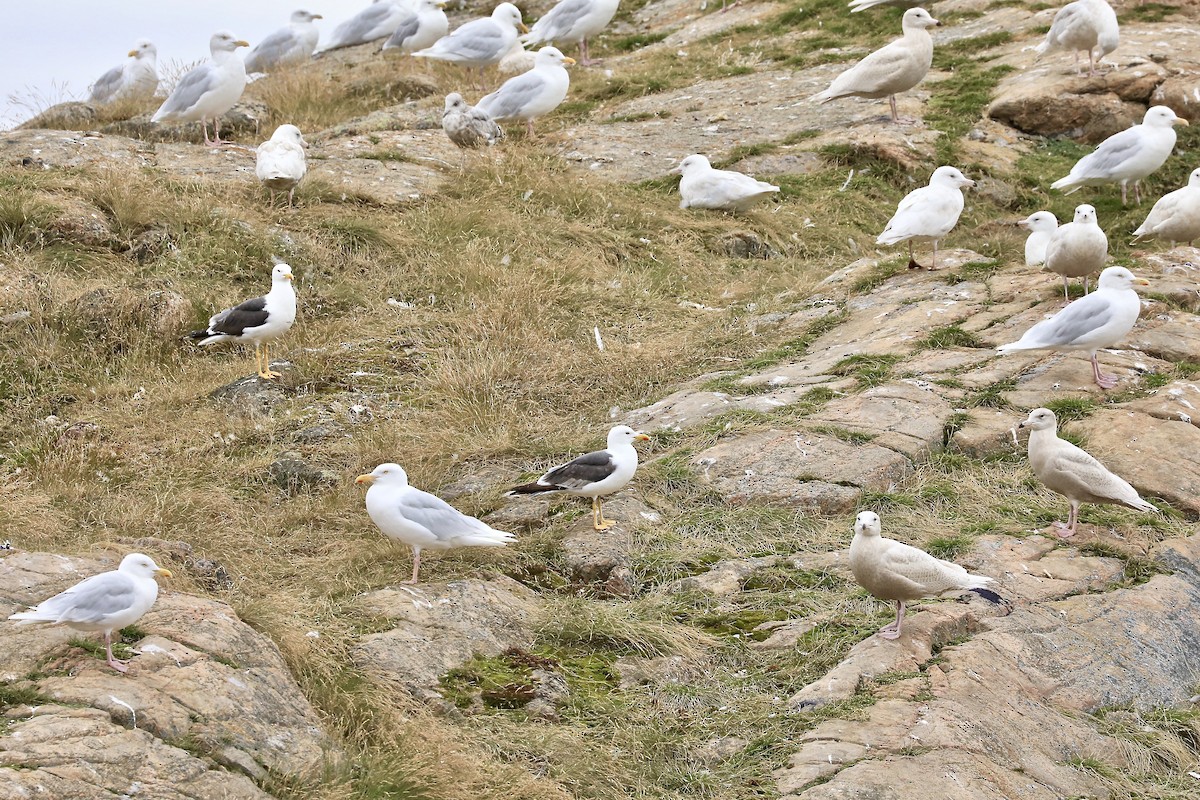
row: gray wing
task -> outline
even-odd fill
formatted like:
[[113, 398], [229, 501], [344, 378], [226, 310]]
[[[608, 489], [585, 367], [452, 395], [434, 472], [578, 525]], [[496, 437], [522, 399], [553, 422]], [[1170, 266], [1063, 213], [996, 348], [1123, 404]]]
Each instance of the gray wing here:
[[333, 32], [330, 43], [325, 49], [351, 46], [369, 41], [367, 37], [378, 24], [392, 12], [392, 3], [385, 1], [374, 4], [340, 25]]
[[1078, 178], [1106, 177], [1112, 174], [1125, 162], [1137, 154], [1142, 146], [1142, 141], [1140, 127], [1133, 127], [1113, 135], [1100, 144], [1094, 152], [1080, 160], [1072, 171]]
[[290, 28], [282, 28], [271, 34], [256, 46], [245, 59], [246, 72], [262, 72], [272, 68], [297, 44], [298, 38]]
[[241, 336], [247, 329], [260, 326], [266, 322], [269, 316], [266, 310], [266, 297], [258, 297], [244, 302], [232, 308], [224, 310], [210, 319], [207, 333], [211, 335], [222, 334], [233, 336]]
[[490, 115], [493, 119], [502, 121], [514, 118], [545, 90], [546, 83], [542, 76], [532, 71], [505, 81], [499, 90], [481, 99], [476, 106]]
[[562, 0], [544, 16], [535, 23], [526, 41], [529, 45], [542, 42], [551, 42], [569, 32], [575, 24], [593, 9], [594, 0]]
[[121, 87], [124, 75], [124, 65], [119, 65], [106, 72], [95, 82], [91, 88], [90, 100], [94, 102], [105, 102], [111, 99]]
[[492, 530], [486, 524], [475, 518], [462, 513], [443, 500], [429, 493], [410, 487], [410, 490], [402, 493], [398, 501], [398, 509], [404, 518], [425, 528], [440, 540], [447, 540], [471, 532], [484, 532]]
[[584, 455], [551, 470], [539, 479], [538, 483], [558, 486], [571, 489], [580, 489], [607, 478], [617, 469], [609, 451], [595, 451]]
[[416, 34], [420, 25], [420, 17], [415, 13], [405, 19], [383, 46], [383, 49], [401, 48], [406, 40]]
[[474, 60], [491, 58], [496, 55], [503, 41], [503, 35], [497, 24], [489, 18], [470, 21], [439, 42], [442, 46], [435, 45], [432, 49], [441, 52], [453, 52]]
[[202, 96], [213, 89], [217, 82], [216, 68], [211, 64], [203, 64], [190, 71], [183, 77], [159, 110], [158, 114], [169, 113], [181, 113], [193, 108], [199, 101]]
[[1032, 327], [1021, 339], [1040, 342], [1047, 345], [1064, 345], [1073, 343], [1108, 323], [1112, 317], [1112, 308], [1103, 298], [1087, 303], [1098, 296], [1089, 295], [1073, 302], [1053, 317]]
[[55, 596], [44, 601], [35, 608], [15, 617], [34, 621], [61, 622], [102, 623], [113, 615], [128, 610], [134, 603], [137, 595], [133, 582], [126, 576], [114, 571], [91, 577]]

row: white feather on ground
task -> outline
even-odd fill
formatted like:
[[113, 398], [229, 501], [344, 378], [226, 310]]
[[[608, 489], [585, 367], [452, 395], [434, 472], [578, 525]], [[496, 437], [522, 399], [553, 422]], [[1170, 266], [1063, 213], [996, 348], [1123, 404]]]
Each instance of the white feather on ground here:
[[1095, 64], [1118, 47], [1119, 39], [1119, 26], [1115, 11], [1105, 0], [1077, 0], [1058, 10], [1044, 41], [1035, 48], [1039, 58], [1044, 54], [1059, 51], [1070, 51], [1075, 53], [1077, 59], [1079, 51], [1087, 51], [1089, 58], [1089, 75], [1095, 75]]
[[1054, 214], [1048, 211], [1038, 211], [1016, 224], [1030, 231], [1025, 243], [1025, 265], [1030, 266], [1037, 266], [1045, 263], [1047, 247], [1051, 236], [1058, 226], [1058, 221]]
[[383, 50], [399, 50], [404, 53], [412, 53], [430, 46], [447, 34], [449, 27], [448, 19], [442, 8], [445, 0], [417, 0], [415, 6], [409, 11], [409, 15], [402, 19], [383, 46]]
[[1148, 286], [1149, 282], [1135, 276], [1125, 267], [1108, 267], [1101, 272], [1097, 291], [1072, 302], [1052, 317], [1036, 324], [1026, 331], [1019, 341], [1001, 346], [997, 350], [1002, 354], [1020, 350], [1040, 349], [1089, 352], [1096, 384], [1106, 389], [1113, 388], [1117, 382], [1116, 376], [1101, 373], [1096, 354], [1097, 350], [1114, 346], [1132, 330], [1140, 314], [1141, 303], [1133, 285]]
[[517, 540], [511, 533], [497, 530], [476, 518], [462, 513], [440, 498], [409, 485], [406, 472], [398, 464], [386, 463], [378, 466], [370, 473], [358, 476], [355, 483], [369, 485], [365, 500], [368, 516], [389, 539], [409, 545], [413, 551], [413, 571], [411, 580], [404, 583], [418, 583], [421, 549], [448, 549], [465, 546], [479, 546], [500, 547]]
[[294, 125], [286, 124], [278, 127], [269, 140], [259, 145], [256, 151], [256, 177], [271, 191], [288, 191], [289, 206], [293, 199], [295, 188], [306, 173], [305, 141], [299, 128]]
[[922, 268], [913, 257], [913, 241], [933, 241], [933, 254], [931, 268], [936, 269], [937, 243], [954, 228], [964, 207], [963, 187], [974, 186], [974, 181], [967, 178], [957, 168], [950, 166], [941, 166], [934, 171], [927, 186], [915, 190], [904, 197], [898, 205], [897, 210], [878, 238], [876, 244], [894, 244], [905, 241], [909, 242], [909, 268]]
[[155, 45], [148, 40], [139, 40], [128, 53], [128, 60], [104, 73], [91, 87], [89, 100], [94, 103], [107, 103], [128, 97], [147, 96], [153, 95], [159, 84], [156, 61], [157, 53]]
[[1187, 185], [1164, 196], [1155, 204], [1145, 220], [1134, 232], [1136, 238], [1159, 239], [1171, 242], [1186, 242], [1190, 245], [1195, 239], [1200, 238], [1200, 167], [1191, 173]]
[[1085, 503], [1122, 505], [1139, 510], [1158, 513], [1155, 507], [1141, 498], [1137, 491], [1126, 481], [1110, 471], [1084, 450], [1057, 436], [1057, 422], [1054, 412], [1045, 408], [1033, 409], [1028, 418], [1018, 427], [1031, 429], [1028, 444], [1028, 455], [1031, 467], [1038, 478], [1048, 489], [1064, 496], [1071, 502], [1068, 523], [1055, 522], [1055, 527], [1062, 538], [1075, 534], [1080, 504]]
[[706, 156], [694, 154], [685, 158], [677, 169], [682, 175], [679, 187], [681, 197], [680, 208], [696, 208], [738, 212], [744, 211], [763, 199], [780, 191], [779, 187], [735, 171], [714, 169]]
[[578, 43], [580, 48], [580, 63], [587, 66], [592, 63], [588, 54], [588, 39], [598, 34], [610, 23], [618, 8], [619, 0], [561, 0], [537, 21], [523, 39], [526, 45], [573, 43]]
[[557, 48], [548, 46], [540, 49], [536, 55], [533, 68], [527, 72], [509, 79], [496, 91], [482, 98], [477, 104], [477, 108], [486, 113], [498, 122], [515, 121], [526, 121], [530, 136], [533, 132], [533, 121], [557, 108], [564, 100], [568, 91], [570, 79], [565, 65], [575, 64], [574, 59], [564, 56]]
[[[247, 42], [235, 39], [231, 33], [224, 31], [213, 34], [210, 40], [211, 60], [196, 67], [185, 74], [152, 118], [152, 122], [201, 122], [205, 143], [215, 145], [223, 143], [219, 136], [219, 117], [233, 107], [241, 97], [246, 85], [247, 79], [244, 63], [235, 53], [236, 48], [248, 46]], [[214, 139], [209, 142], [205, 121], [212, 118], [214, 125]]]
[[245, 61], [245, 68], [248, 73], [268, 73], [284, 67], [306, 62], [310, 59], [316, 48], [319, 40], [319, 32], [313, 20], [323, 19], [322, 15], [302, 10], [298, 10], [292, 13], [288, 25], [273, 32], [256, 45], [247, 55]]
[[1045, 256], [1045, 269], [1062, 276], [1065, 300], [1069, 301], [1069, 279], [1083, 277], [1085, 284], [1085, 295], [1088, 291], [1091, 274], [1102, 270], [1108, 257], [1108, 238], [1098, 224], [1095, 208], [1087, 204], [1080, 204], [1075, 210], [1073, 221], [1057, 228], [1051, 235], [1047, 244]]

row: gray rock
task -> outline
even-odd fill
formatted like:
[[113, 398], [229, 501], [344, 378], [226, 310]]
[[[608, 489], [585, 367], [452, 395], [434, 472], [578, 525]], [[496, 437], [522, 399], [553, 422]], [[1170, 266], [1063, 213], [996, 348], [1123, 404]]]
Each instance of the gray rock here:
[[313, 465], [304, 460], [300, 453], [293, 451], [288, 451], [281, 454], [271, 465], [269, 469], [272, 480], [281, 488], [290, 494], [307, 493], [338, 486], [341, 481], [341, 475], [335, 471]]
[[738, 231], [723, 235], [717, 242], [716, 252], [722, 253], [731, 258], [747, 258], [770, 259], [779, 257], [780, 253], [757, 234], [749, 231]]
[[288, 391], [276, 381], [267, 381], [253, 375], [235, 381], [212, 391], [208, 397], [234, 411], [249, 415], [262, 415], [269, 414], [273, 407], [288, 398]]

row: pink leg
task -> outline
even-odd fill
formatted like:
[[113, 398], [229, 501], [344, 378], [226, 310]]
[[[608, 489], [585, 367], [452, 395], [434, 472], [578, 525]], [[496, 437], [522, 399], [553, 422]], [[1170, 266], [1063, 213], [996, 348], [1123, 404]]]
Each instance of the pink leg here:
[[894, 622], [882, 628], [878, 632], [881, 638], [892, 640], [899, 638], [901, 634], [901, 628], [905, 612], [905, 603], [901, 601], [896, 601], [897, 611], [897, 617]]
[[1121, 184], [1122, 196], [1122, 204], [1124, 207], [1127, 203], [1127, 187], [1126, 183], [1122, 182]]
[[112, 652], [111, 631], [105, 632], [106, 656], [106, 663], [115, 670], [125, 674], [128, 670], [126, 663], [116, 659]]
[[413, 568], [412, 579], [408, 581], [404, 581], [405, 584], [414, 584], [418, 583], [419, 570], [420, 566], [420, 547], [414, 547]]
[[1064, 289], [1064, 299], [1066, 303], [1070, 303], [1069, 292], [1069, 283], [1068, 278], [1064, 275], [1062, 277]]
[[1085, 295], [1090, 293], [1090, 276], [1084, 276]]
[[910, 258], [907, 267], [909, 269], [923, 269], [922, 265], [915, 261], [913, 253], [913, 244], [911, 238], [908, 242], [908, 250]]
[[1072, 500], [1067, 523], [1056, 522], [1053, 527], [1056, 529], [1056, 534], [1061, 538], [1069, 538], [1075, 534], [1078, 520], [1078, 516], [1079, 504]]
[[932, 260], [930, 270], [936, 270], [936, 257], [937, 253], [938, 241], [934, 239], [933, 244]]
[[1141, 205], [1140, 184], [1140, 180], [1136, 180], [1134, 183], [1135, 201], [1137, 205]]
[[899, 119], [896, 101], [894, 95], [889, 95], [889, 104], [893, 123], [899, 123], [900, 119]]
[[206, 145], [211, 145], [211, 142], [208, 137], [207, 132], [206, 121], [203, 117], [201, 120], [202, 132], [203, 138]]
[[1095, 352], [1091, 357], [1091, 361], [1093, 368], [1095, 383], [1102, 388], [1107, 389], [1111, 389], [1117, 385], [1119, 378], [1115, 375], [1102, 373]]

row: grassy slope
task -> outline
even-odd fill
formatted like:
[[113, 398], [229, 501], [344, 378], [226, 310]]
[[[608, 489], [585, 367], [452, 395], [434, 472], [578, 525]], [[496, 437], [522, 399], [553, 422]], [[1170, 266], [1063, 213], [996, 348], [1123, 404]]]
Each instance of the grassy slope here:
[[[612, 405], [630, 409], [663, 396], [682, 380], [752, 360], [767, 364], [796, 349], [775, 333], [750, 334], [748, 317], [791, 307], [818, 278], [849, 260], [848, 237], [866, 247], [910, 184], [899, 171], [830, 150], [825, 169], [803, 179], [769, 175], [784, 187], [782, 204], [742, 219], [681, 213], [669, 182], [617, 187], [570, 170], [543, 145], [518, 138], [491, 164], [476, 164], [442, 193], [398, 210], [355, 205], [316, 183], [301, 188], [296, 210], [270, 208], [256, 185], [231, 192], [142, 172], [0, 170], [0, 274], [10, 286], [0, 313], [28, 308], [29, 321], [0, 326], [0, 491], [9, 521], [2, 533], [26, 549], [81, 550], [125, 536], [187, 541], [231, 570], [233, 587], [204, 587], [183, 571], [170, 588], [218, 595], [281, 645], [305, 691], [350, 746], [356, 765], [312, 785], [271, 785], [280, 796], [409, 797], [423, 790], [437, 797], [762, 797], [800, 730], [818, 720], [785, 716], [780, 701], [825, 670], [888, 615], [858, 589], [823, 573], [771, 569], [732, 601], [655, 593], [653, 587], [728, 557], [824, 551], [845, 545], [849, 520], [811, 518], [772, 508], [725, 509], [681, 468], [686, 453], [731, 432], [779, 421], [741, 414], [684, 437], [659, 437], [651, 451], [673, 454], [639, 473], [639, 486], [665, 519], [639, 531], [638, 569], [651, 590], [631, 602], [546, 594], [551, 603], [535, 653], [558, 663], [573, 687], [559, 723], [531, 722], [509, 709], [502, 689], [528, 679], [528, 661], [513, 656], [477, 661], [447, 679], [448, 697], [465, 703], [478, 688], [489, 689], [489, 710], [459, 723], [426, 719], [401, 695], [365, 683], [346, 657], [354, 635], [379, 624], [353, 609], [356, 594], [394, 582], [407, 568], [407, 555], [379, 540], [350, 484], [322, 494], [283, 497], [266, 473], [281, 450], [292, 449], [348, 478], [385, 459], [403, 462], [415, 484], [433, 490], [487, 458], [508, 459], [515, 476], [543, 460], [600, 443]], [[294, 394], [270, 419], [235, 418], [204, 399], [209, 391], [249, 372], [246, 353], [191, 350], [171, 334], [147, 332], [135, 303], [117, 303], [126, 326], [109, 327], [86, 314], [76, 299], [96, 287], [171, 288], [192, 303], [192, 320], [264, 288], [272, 254], [286, 257], [298, 275], [301, 320], [282, 348], [295, 363]], [[690, 47], [689, 73], [667, 54], [641, 58], [615, 88], [592, 73], [578, 74], [569, 115], [603, 115], [614, 100], [793, 58], [797, 67], [829, 59], [824, 48], [878, 45], [878, 24], [899, 12], [846, 16], [839, 1], [783, 4], [772, 22]], [[889, 496], [870, 498], [896, 531], [950, 553], [981, 533], [1026, 531], [1061, 514], [1061, 502], [1036, 486], [1017, 459], [986, 463], [944, 456]], [[1020, 253], [1016, 234], [985, 223], [1044, 208], [1044, 187], [1085, 150], [1070, 143], [1049, 143], [1021, 161], [1015, 204], [1001, 209], [975, 197], [956, 238], [1004, 262]], [[954, 76], [933, 90], [928, 122], [948, 133], [938, 158], [951, 161], [998, 76], [965, 44], [938, 55]], [[493, 571], [529, 577], [531, 565], [560, 569], [553, 526], [506, 551], [465, 552], [428, 561], [429, 580]], [[260, 89], [279, 115], [287, 108], [318, 127], [370, 109], [336, 88], [279, 82]], [[707, 679], [671, 689], [616, 689], [613, 663], [620, 655], [688, 654]], [[745, 634], [761, 621], [809, 615], [822, 621], [794, 652], [763, 654], [747, 649]], [[116, 235], [108, 246], [88, 245], [52, 229], [56, 209], [81, 206], [101, 214]], [[1084, 518], [1144, 541], [1184, 530], [1180, 525], [1095, 507]], [[785, 255], [769, 261], [730, 261], [714, 244], [722, 233], [753, 229]], [[1109, 230], [1131, 230], [1145, 210], [1122, 210], [1111, 193], [1089, 195]], [[713, 766], [694, 758], [695, 747], [722, 735], [749, 741], [741, 754]], [[301, 447], [290, 435], [332, 414], [351, 435]], [[164, 230], [174, 247], [136, 260], [127, 245], [149, 230]], [[1178, 185], [1189, 163], [1177, 158], [1151, 181], [1149, 195]], [[97, 434], [66, 440], [44, 418], [98, 424]], [[343, 408], [361, 402], [373, 408], [373, 421], [349, 425]], [[872, 701], [870, 689], [825, 714], [851, 714]], [[874, 168], [848, 192], [839, 192], [848, 166]], [[1077, 200], [1049, 197], [1061, 219]], [[1114, 254], [1128, 256], [1126, 237], [1113, 236]], [[473, 499], [477, 512], [499, 504], [489, 496]], [[593, 325], [604, 333], [604, 352], [591, 343]], [[384, 81], [387, 73], [367, 67], [364, 80]], [[683, 301], [726, 310], [697, 312]]]

